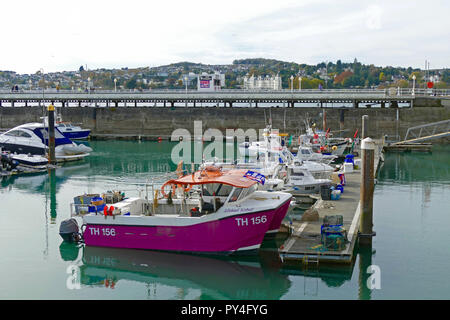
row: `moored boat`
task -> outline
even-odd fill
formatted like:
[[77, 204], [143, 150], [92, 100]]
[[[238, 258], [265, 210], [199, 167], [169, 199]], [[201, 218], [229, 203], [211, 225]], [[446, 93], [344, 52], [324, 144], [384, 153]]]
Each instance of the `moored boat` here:
[[[83, 223], [82, 238], [87, 246], [113, 247], [186, 252], [231, 254], [258, 250], [267, 232], [274, 232], [278, 230], [289, 206], [292, 195], [287, 193], [261, 191], [257, 190], [256, 185], [261, 177], [246, 170], [235, 170], [223, 171], [216, 167], [211, 166], [185, 176], [167, 181], [161, 189], [161, 196], [149, 200], [145, 198], [127, 198], [105, 207], [104, 211], [81, 214]], [[200, 187], [200, 195], [196, 197], [186, 197], [186, 193], [194, 186]], [[65, 235], [72, 233], [77, 234], [77, 230], [68, 230]], [[64, 237], [64, 229], [60, 234]]]
[[[45, 156], [48, 151], [48, 128], [41, 123], [28, 123], [13, 128], [0, 135], [0, 147], [13, 153]], [[89, 155], [92, 149], [82, 144], [76, 144], [66, 137], [55, 126], [55, 155], [58, 162], [79, 160]]]

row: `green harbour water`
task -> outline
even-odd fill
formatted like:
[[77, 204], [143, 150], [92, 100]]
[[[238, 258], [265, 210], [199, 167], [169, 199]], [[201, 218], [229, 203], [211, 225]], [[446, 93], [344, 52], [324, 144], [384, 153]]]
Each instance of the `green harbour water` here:
[[[300, 264], [287, 266], [282, 263], [276, 250], [286, 237], [281, 234], [265, 241], [259, 255], [251, 257], [228, 257], [206, 256], [136, 250], [86, 247], [63, 243], [58, 233], [60, 222], [70, 217], [69, 205], [75, 196], [85, 193], [100, 193], [110, 190], [121, 190], [128, 196], [145, 195], [147, 182], [162, 184], [166, 177], [165, 172], [174, 171], [176, 166], [171, 160], [171, 152], [176, 143], [165, 142], [109, 141], [86, 141], [95, 151], [83, 161], [65, 165], [51, 173], [15, 176], [1, 179], [0, 193], [0, 299], [234, 299], [289, 299], [450, 299], [450, 249], [450, 146], [435, 145], [431, 154], [413, 153], [387, 154], [378, 176], [374, 199], [374, 229], [377, 233], [371, 250], [358, 248], [355, 263], [349, 267], [321, 265], [317, 268], [302, 269]], [[369, 289], [366, 284], [369, 275], [366, 268], [371, 265], [378, 266], [380, 273], [380, 288]]]

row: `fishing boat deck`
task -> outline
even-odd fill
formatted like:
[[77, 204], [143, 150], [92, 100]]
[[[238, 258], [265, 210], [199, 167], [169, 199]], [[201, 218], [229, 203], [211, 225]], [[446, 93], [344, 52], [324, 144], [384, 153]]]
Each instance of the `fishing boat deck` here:
[[[359, 206], [360, 198], [361, 170], [359, 169], [345, 174], [346, 184], [339, 200], [331, 201], [319, 200], [311, 207], [317, 210], [319, 217], [319, 221], [294, 221], [284, 224], [284, 227], [288, 228], [290, 235], [279, 249], [279, 253], [283, 261], [290, 262], [301, 261], [304, 263], [319, 263], [323, 262], [334, 263], [344, 263], [348, 264], [352, 262], [354, 249], [358, 237], [360, 214]], [[333, 215], [343, 215], [343, 226], [347, 232], [348, 241], [343, 250], [338, 251], [325, 249], [321, 244], [321, 226], [323, 223], [323, 217]], [[377, 141], [374, 164], [376, 173], [382, 157], [381, 150], [381, 142]]]

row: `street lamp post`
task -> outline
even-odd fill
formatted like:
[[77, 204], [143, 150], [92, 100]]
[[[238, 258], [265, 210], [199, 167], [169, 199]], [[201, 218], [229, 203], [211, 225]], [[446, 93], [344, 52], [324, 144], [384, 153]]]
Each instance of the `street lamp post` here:
[[301, 91], [301, 87], [302, 77], [299, 77], [299, 91]]
[[87, 80], [88, 81], [87, 84], [88, 90], [89, 95], [90, 93], [90, 83], [91, 79], [89, 76]]
[[114, 89], [115, 93], [117, 90], [116, 86], [117, 80], [117, 78], [114, 78]]
[[294, 77], [292, 74], [290, 78], [291, 80], [291, 92], [293, 92], [293, 81]]
[[414, 73], [412, 77], [413, 81], [412, 94], [414, 97], [415, 93], [415, 83], [416, 77]]

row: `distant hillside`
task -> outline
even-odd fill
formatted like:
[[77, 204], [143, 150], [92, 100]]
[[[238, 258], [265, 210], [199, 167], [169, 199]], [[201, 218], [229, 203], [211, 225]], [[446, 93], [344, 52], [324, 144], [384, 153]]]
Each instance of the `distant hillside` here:
[[84, 90], [88, 87], [102, 89], [132, 89], [143, 90], [163, 88], [185, 88], [185, 78], [188, 77], [188, 87], [194, 89], [197, 85], [196, 75], [204, 72], [209, 73], [220, 72], [225, 74], [226, 88], [242, 88], [244, 77], [248, 75], [261, 76], [279, 75], [282, 80], [282, 88], [290, 88], [292, 82], [294, 89], [300, 88], [300, 79], [302, 89], [317, 88], [320, 84], [325, 88], [359, 88], [412, 87], [412, 74], [416, 75], [416, 86], [424, 87], [427, 81], [432, 80], [437, 88], [448, 88], [450, 84], [450, 69], [428, 71], [428, 79], [426, 79], [424, 70], [400, 67], [365, 65], [355, 59], [351, 62], [343, 62], [339, 59], [335, 62], [322, 62], [315, 65], [302, 64], [271, 59], [259, 58], [235, 59], [232, 64], [213, 65], [184, 61], [156, 67], [148, 67], [132, 68], [85, 70], [82, 65], [77, 71], [71, 71], [42, 74], [38, 71], [34, 74], [19, 75], [13, 71], [0, 71], [0, 87], [7, 88], [17, 85], [23, 89], [30, 89], [55, 87], [63, 89]]

